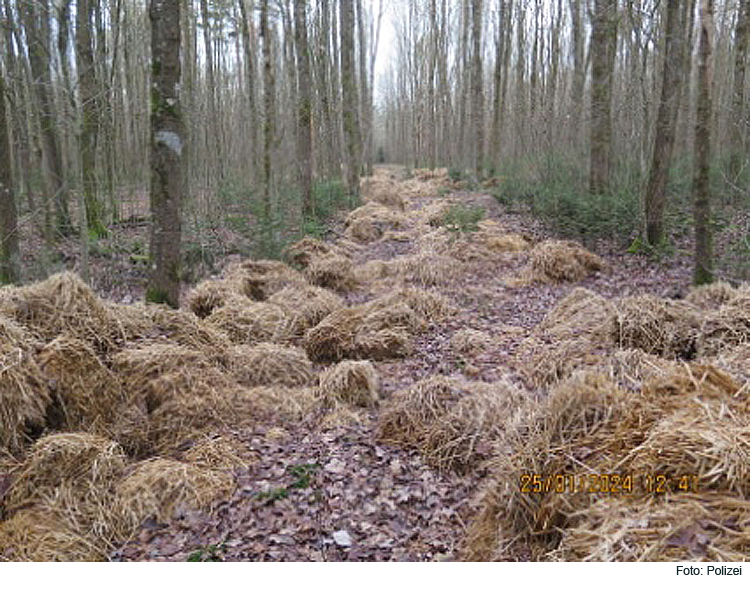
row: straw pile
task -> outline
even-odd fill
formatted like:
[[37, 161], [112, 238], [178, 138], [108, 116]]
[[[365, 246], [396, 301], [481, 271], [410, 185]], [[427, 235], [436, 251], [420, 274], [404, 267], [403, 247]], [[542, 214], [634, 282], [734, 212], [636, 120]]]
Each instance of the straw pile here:
[[116, 415], [116, 409], [120, 408], [124, 401], [119, 380], [104, 364], [86, 342], [69, 336], [59, 336], [43, 348], [39, 356], [39, 363], [45, 377], [48, 381], [54, 402], [48, 413], [48, 426], [54, 429], [73, 430], [84, 430], [109, 435], [108, 427]]
[[370, 178], [363, 181], [361, 185], [361, 191], [364, 202], [372, 202], [396, 209], [400, 211], [404, 211], [406, 204], [405, 200], [399, 193], [399, 189], [392, 181], [379, 178]]
[[236, 284], [242, 294], [256, 301], [265, 301], [272, 295], [288, 286], [303, 285], [307, 283], [301, 273], [281, 262], [268, 260], [250, 260], [230, 265], [225, 271], [226, 279]]
[[224, 306], [233, 298], [239, 295], [236, 288], [238, 286], [230, 281], [210, 279], [201, 282], [189, 293], [187, 304], [188, 308], [197, 316], [202, 319], [211, 315], [213, 311]]
[[174, 518], [179, 511], [185, 509], [206, 510], [217, 500], [228, 497], [235, 488], [232, 476], [226, 472], [210, 470], [174, 460], [159, 458], [153, 458], [137, 464], [132, 471], [117, 483], [114, 510], [122, 531], [135, 531], [147, 519], [152, 518], [159, 522], [167, 522]]
[[480, 232], [480, 237], [483, 241], [486, 248], [490, 251], [496, 253], [514, 253], [528, 250], [531, 246], [528, 240], [522, 236], [517, 234], [493, 235], [482, 235], [486, 232]]
[[388, 404], [381, 415], [378, 431], [381, 441], [417, 448], [430, 464], [439, 469], [452, 469], [464, 471], [474, 468], [492, 449], [492, 444], [502, 431], [508, 418], [524, 400], [523, 394], [506, 380], [493, 383], [470, 382], [447, 377], [432, 377], [420, 381], [407, 390], [399, 391]]
[[346, 236], [351, 239], [363, 243], [367, 243], [379, 240], [387, 230], [405, 229], [407, 225], [406, 217], [402, 214], [382, 205], [370, 202], [356, 209], [349, 214], [346, 220]]
[[325, 256], [336, 252], [333, 246], [322, 241], [308, 236], [297, 242], [287, 247], [285, 254], [287, 259], [291, 262], [304, 268], [308, 267], [313, 258]]
[[428, 324], [439, 322], [454, 314], [456, 310], [448, 300], [438, 292], [414, 287], [403, 286], [392, 290], [387, 294], [372, 301], [367, 305], [372, 309], [384, 309], [401, 305], [408, 307], [416, 314], [420, 321]]
[[255, 346], [238, 346], [234, 347], [231, 354], [232, 364], [232, 373], [240, 384], [248, 386], [275, 385], [288, 387], [305, 386], [310, 385], [314, 377], [312, 365], [304, 350], [294, 347], [286, 347], [268, 343]]
[[602, 498], [575, 518], [579, 523], [566, 530], [559, 548], [550, 554], [550, 558], [562, 561], [629, 561], [745, 561], [750, 540], [750, 502], [741, 498], [709, 493], [673, 495], [668, 502], [660, 502], [654, 497], [635, 503], [624, 498]]
[[18, 288], [6, 288], [0, 291], [0, 311], [25, 327], [45, 343], [60, 335], [65, 334], [79, 338], [89, 343], [99, 351], [108, 351], [121, 345], [124, 336], [118, 322], [107, 305], [103, 303], [75, 273], [65, 272], [52, 276], [41, 282]]
[[240, 392], [240, 402], [248, 414], [268, 422], [275, 423], [281, 426], [287, 426], [291, 423], [298, 423], [309, 418], [320, 406], [321, 399], [318, 391], [314, 388], [289, 388], [274, 386], [248, 388]]
[[457, 331], [450, 340], [450, 346], [454, 353], [467, 356], [474, 356], [485, 353], [493, 347], [493, 339], [491, 335], [482, 331], [467, 328]]
[[227, 471], [231, 473], [247, 468], [254, 461], [248, 457], [248, 453], [243, 444], [234, 438], [214, 435], [201, 437], [195, 444], [185, 451], [182, 457], [183, 461], [201, 468], [216, 471]]
[[738, 293], [736, 289], [726, 282], [721, 281], [691, 288], [685, 300], [688, 303], [705, 311], [717, 309], [735, 297]]
[[577, 288], [572, 291], [551, 310], [528, 338], [523, 341], [516, 354], [515, 364], [517, 369], [529, 386], [533, 388], [544, 387], [567, 377], [579, 368], [597, 365], [601, 362], [602, 355], [611, 351], [612, 343], [610, 334], [614, 315], [614, 307], [608, 300], [589, 290], [582, 288]]
[[[125, 472], [127, 460], [122, 448], [113, 441], [86, 433], [66, 433], [46, 436], [35, 443], [8, 493], [5, 503], [10, 513], [34, 504], [36, 510], [43, 510], [52, 514], [76, 533], [89, 537], [97, 547], [107, 546], [113, 536], [109, 510], [112, 502], [114, 482]], [[16, 546], [23, 551], [23, 545]]]
[[[481, 510], [469, 531], [467, 557], [475, 559], [507, 558], [522, 545], [531, 548], [533, 560], [555, 558], [555, 551], [574, 551], [560, 544], [566, 535], [597, 528], [603, 514], [595, 500], [609, 494], [566, 490], [559, 494], [555, 490], [560, 478], [571, 477], [580, 487], [581, 475], [632, 474], [632, 491], [625, 495], [637, 510], [646, 510], [656, 518], [676, 497], [687, 498], [678, 486], [697, 487], [699, 492], [713, 491], [723, 504], [747, 496], [750, 486], [750, 405], [737, 384], [719, 370], [690, 363], [649, 380], [640, 392], [626, 393], [600, 372], [580, 372], [551, 390], [547, 400], [518, 414], [498, 446], [508, 450], [495, 458], [495, 474], [483, 493]], [[540, 474], [543, 490], [535, 494], [521, 488], [524, 474]], [[652, 555], [663, 547], [664, 538], [645, 540], [637, 555]], [[707, 541], [718, 553], [734, 541], [712, 533]], [[601, 549], [606, 540], [589, 537], [590, 555]], [[656, 492], [655, 475], [666, 477], [664, 493]], [[584, 478], [584, 485], [590, 485], [592, 480]]]
[[323, 399], [330, 402], [342, 402], [358, 406], [366, 407], [376, 405], [379, 400], [379, 379], [377, 371], [370, 361], [344, 361], [329, 368], [320, 375], [319, 391]]
[[356, 281], [351, 260], [343, 256], [336, 254], [329, 254], [325, 256], [313, 257], [305, 271], [305, 275], [310, 283], [317, 286], [330, 289], [341, 292], [346, 292], [354, 289], [356, 285]]
[[531, 267], [537, 279], [554, 282], [573, 281], [578, 281], [595, 272], [602, 270], [604, 263], [600, 257], [588, 251], [578, 243], [573, 241], [545, 240], [534, 247], [531, 253]]
[[316, 325], [328, 315], [344, 307], [342, 299], [334, 293], [326, 289], [313, 286], [288, 287], [270, 297], [267, 303], [277, 305], [283, 309], [288, 319], [288, 326], [291, 336], [303, 336], [305, 332]]
[[0, 450], [5, 449], [15, 452], [21, 449], [30, 433], [41, 431], [44, 425], [46, 411], [51, 399], [43, 374], [35, 358], [36, 343], [27, 330], [0, 314], [0, 359], [3, 369], [0, 373]]
[[373, 309], [369, 304], [339, 310], [329, 315], [305, 335], [304, 345], [309, 358], [317, 362], [338, 361], [346, 358], [353, 359], [363, 358], [380, 359], [401, 357], [410, 354], [413, 346], [410, 334], [420, 322], [417, 316], [407, 307], [403, 305], [392, 309]]
[[639, 295], [615, 300], [616, 314], [613, 324], [613, 338], [618, 345], [624, 348], [638, 348], [648, 353], [674, 359], [691, 359], [695, 356], [700, 326], [700, 316], [698, 310], [689, 304], [679, 301], [658, 298], [651, 295]]
[[730, 349], [750, 342], [750, 287], [742, 287], [736, 291], [735, 296], [730, 299], [716, 310], [706, 313], [702, 325], [700, 326], [699, 351], [702, 356], [719, 355], [727, 353]]
[[433, 286], [446, 284], [452, 280], [460, 270], [460, 265], [454, 258], [433, 252], [427, 251], [421, 251], [417, 254], [398, 258], [394, 261], [396, 265], [396, 273], [406, 280], [421, 286]]
[[0, 522], [0, 561], [61, 562], [82, 562], [103, 561], [107, 559], [108, 548], [80, 534], [69, 524], [52, 511], [38, 508], [32, 508], [17, 512], [9, 520]]
[[294, 328], [294, 320], [288, 316], [283, 307], [269, 301], [265, 302], [256, 302], [244, 296], [234, 296], [226, 301], [224, 305], [216, 310], [205, 320], [205, 324], [208, 328], [225, 333], [233, 344], [254, 344], [262, 342], [281, 341], [285, 340], [292, 335]]

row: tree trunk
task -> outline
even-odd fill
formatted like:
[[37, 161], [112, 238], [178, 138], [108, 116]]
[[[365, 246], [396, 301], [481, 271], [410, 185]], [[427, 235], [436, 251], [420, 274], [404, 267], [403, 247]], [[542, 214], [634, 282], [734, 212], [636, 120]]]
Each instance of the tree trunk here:
[[744, 143], [747, 139], [748, 126], [746, 118], [745, 103], [745, 78], [748, 42], [750, 34], [750, 0], [740, 0], [739, 12], [735, 29], [735, 35], [736, 43], [734, 61], [734, 74], [732, 104], [732, 119], [730, 125], [730, 145], [731, 149], [729, 167], [729, 180], [737, 186], [743, 159], [748, 154], [744, 148]]
[[81, 120], [79, 150], [82, 172], [84, 198], [88, 228], [80, 228], [85, 234], [88, 229], [98, 237], [103, 237], [107, 233], [101, 218], [102, 211], [101, 204], [97, 194], [96, 149], [98, 127], [97, 86], [91, 36], [91, 18], [93, 14], [93, 4], [97, 0], [78, 0], [76, 16], [76, 55], [80, 97]]
[[348, 190], [353, 203], [357, 203], [359, 196], [359, 181], [361, 166], [361, 138], [358, 114], [358, 95], [354, 55], [354, 0], [341, 0], [340, 13], [341, 59], [341, 67], [343, 124], [346, 143], [347, 167], [346, 181]]
[[262, 0], [260, 7], [260, 33], [262, 44], [264, 76], [264, 139], [263, 164], [263, 199], [264, 215], [270, 228], [272, 209], [271, 204], [272, 164], [273, 149], [275, 141], [275, 104], [276, 100], [275, 81], [272, 59], [272, 42], [268, 11], [268, 0]]
[[298, 110], [297, 123], [298, 127], [297, 146], [299, 181], [302, 192], [302, 210], [304, 218], [309, 219], [313, 217], [312, 183], [312, 137], [311, 133], [312, 109], [310, 62], [307, 28], [306, 0], [294, 0], [295, 34], [298, 74]]
[[9, 131], [10, 126], [5, 105], [5, 83], [3, 69], [0, 67], [0, 284], [17, 283], [20, 279], [20, 258], [16, 207], [13, 186], [10, 136]]
[[592, 80], [591, 113], [591, 145], [589, 186], [591, 194], [602, 194], [609, 190], [611, 171], [612, 143], [612, 127], [611, 112], [613, 77], [617, 34], [617, 0], [594, 0], [594, 10], [592, 24]]
[[167, 304], [175, 308], [179, 306], [181, 234], [181, 215], [183, 191], [182, 163], [183, 143], [183, 129], [179, 91], [181, 79], [180, 51], [181, 45], [180, 15], [181, 9], [180, 0], [151, 0], [150, 8], [152, 61], [151, 66], [151, 186], [150, 193], [152, 221], [150, 254], [151, 270], [146, 296], [147, 301]]
[[472, 112], [472, 121], [474, 140], [474, 154], [473, 169], [477, 179], [481, 179], [484, 162], [484, 104], [482, 58], [482, 0], [472, 0], [472, 39], [473, 43], [472, 52], [472, 93], [473, 97]]
[[682, 70], [683, 58], [683, 24], [681, 20], [681, 8], [682, 0], [667, 0], [667, 7], [664, 52], [662, 63], [662, 79], [661, 98], [658, 111], [652, 161], [644, 201], [646, 224], [646, 241], [653, 246], [659, 245], [663, 237], [663, 216], [666, 200], [666, 186], [672, 159], [681, 87], [681, 80], [686, 76]]
[[698, 100], [695, 133], [695, 154], [693, 187], [695, 235], [695, 248], [693, 281], [695, 285], [713, 282], [713, 254], [712, 242], [709, 173], [711, 149], [711, 139], [710, 128], [712, 113], [711, 84], [711, 62], [713, 31], [713, 0], [701, 0], [701, 12], [698, 54]]
[[57, 125], [51, 93], [52, 81], [50, 70], [49, 7], [48, 0], [25, 0], [22, 5], [22, 11], [28, 42], [28, 52], [34, 91], [36, 98], [42, 138], [42, 147], [46, 171], [47, 201], [53, 200], [54, 204], [57, 230], [63, 235], [71, 235], [72, 225], [68, 207], [69, 190], [64, 177]]

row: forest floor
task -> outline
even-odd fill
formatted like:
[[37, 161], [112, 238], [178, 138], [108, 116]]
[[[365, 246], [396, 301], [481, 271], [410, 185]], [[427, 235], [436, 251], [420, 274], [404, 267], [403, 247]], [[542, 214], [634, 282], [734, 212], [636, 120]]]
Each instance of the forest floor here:
[[[246, 445], [248, 467], [239, 473], [235, 494], [209, 512], [187, 512], [168, 524], [150, 523], [131, 541], [110, 555], [114, 560], [272, 560], [429, 561], [458, 559], [467, 524], [476, 508], [473, 501], [487, 469], [482, 466], [466, 474], [433, 470], [417, 451], [379, 443], [377, 435], [379, 408], [359, 411], [355, 420], [327, 423], [311, 418], [298, 424], [250, 427], [232, 432]], [[585, 287], [608, 298], [646, 293], [673, 298], [686, 294], [691, 279], [690, 258], [677, 256], [665, 262], [617, 251], [616, 247], [602, 243], [599, 253], [606, 262], [605, 270], [574, 283], [533, 283], [520, 288], [508, 286], [507, 279], [518, 274], [527, 261], [527, 256], [478, 259], [458, 264], [452, 277], [436, 281], [434, 287], [461, 311], [456, 315], [433, 325], [417, 338], [414, 353], [405, 358], [374, 362], [381, 380], [381, 409], [395, 393], [430, 375], [460, 376], [491, 383], [502, 374], [514, 374], [510, 360], [526, 335], [543, 319], [546, 313], [575, 287]], [[405, 213], [414, 214], [441, 201], [479, 207], [507, 233], [521, 234], [536, 243], [551, 236], [543, 225], [529, 216], [509, 213], [491, 196], [477, 191], [437, 189], [435, 184], [412, 179]], [[373, 260], [389, 261], [415, 252], [415, 242], [382, 239], [352, 248], [352, 261], [357, 265]], [[449, 342], [458, 329], [472, 328], [494, 336], [502, 334], [504, 346], [491, 348], [470, 358], [456, 354]], [[367, 284], [344, 295], [349, 304], [373, 299], [374, 284]], [[384, 167], [376, 174], [391, 177], [397, 189], [405, 186], [398, 169]], [[126, 302], [139, 298], [139, 293], [102, 293]]]

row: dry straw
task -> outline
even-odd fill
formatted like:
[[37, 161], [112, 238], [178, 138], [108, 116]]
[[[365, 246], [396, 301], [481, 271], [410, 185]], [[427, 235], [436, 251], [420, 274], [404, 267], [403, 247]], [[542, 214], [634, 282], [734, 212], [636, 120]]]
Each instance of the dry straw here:
[[182, 457], [183, 461], [201, 468], [232, 473], [245, 469], [255, 462], [245, 446], [238, 440], [232, 437], [219, 435], [203, 436], [197, 442], [184, 452]]
[[317, 286], [326, 288], [341, 292], [345, 292], [353, 290], [357, 285], [351, 260], [343, 256], [336, 254], [329, 254], [324, 256], [313, 257], [305, 271], [305, 275], [310, 282]]
[[214, 471], [174, 460], [156, 457], [142, 462], [134, 466], [133, 470], [117, 483], [115, 501], [113, 512], [119, 524], [121, 536], [126, 537], [136, 531], [146, 519], [152, 518], [159, 522], [168, 522], [183, 510], [210, 510], [211, 505], [218, 500], [228, 498], [235, 488], [233, 476], [223, 471]]
[[282, 306], [269, 302], [255, 302], [244, 296], [234, 296], [225, 302], [223, 306], [215, 310], [205, 321], [207, 327], [225, 333], [234, 344], [254, 344], [262, 342], [279, 341], [285, 340], [291, 336], [294, 328], [292, 320]]
[[54, 429], [75, 430], [86, 430], [90, 432], [107, 433], [124, 401], [121, 385], [117, 377], [97, 356], [94, 351], [86, 342], [67, 336], [59, 336], [42, 349], [39, 356], [39, 363], [50, 386], [54, 402], [48, 414], [48, 425]]
[[431, 377], [417, 383], [409, 389], [398, 392], [386, 406], [381, 415], [378, 430], [380, 439], [386, 442], [417, 448], [432, 465], [440, 469], [455, 469], [460, 471], [473, 468], [491, 449], [491, 445], [502, 430], [505, 423], [516, 407], [523, 402], [524, 397], [519, 390], [507, 381], [491, 383], [468, 382], [458, 379], [442, 377]]
[[358, 406], [366, 407], [376, 405], [379, 400], [379, 379], [377, 371], [370, 361], [344, 361], [329, 368], [320, 375], [319, 390], [323, 399], [332, 402], [342, 402]]
[[335, 249], [332, 245], [308, 236], [297, 242], [287, 247], [285, 254], [287, 259], [294, 264], [301, 266], [303, 268], [307, 268], [311, 262], [313, 258], [324, 256], [334, 253]]
[[304, 285], [306, 282], [302, 274], [282, 262], [266, 260], [250, 260], [230, 265], [225, 271], [225, 275], [228, 280], [238, 285], [241, 293], [256, 301], [265, 301], [273, 294], [291, 285]]
[[683, 302], [657, 298], [651, 295], [639, 295], [615, 300], [617, 313], [613, 325], [613, 338], [618, 345], [624, 348], [639, 348], [645, 352], [673, 359], [691, 359], [695, 355], [700, 325], [700, 315], [697, 309], [691, 305]]
[[239, 383], [246, 386], [275, 385], [285, 387], [305, 386], [310, 385], [314, 377], [312, 364], [303, 349], [266, 343], [255, 346], [237, 346], [233, 348], [231, 353], [232, 373]]
[[452, 336], [450, 342], [451, 350], [456, 354], [468, 356], [475, 356], [488, 352], [493, 346], [494, 342], [491, 334], [475, 329], [466, 328], [458, 331]]
[[305, 332], [316, 325], [330, 314], [344, 307], [342, 299], [334, 293], [326, 289], [313, 286], [288, 287], [270, 297], [268, 303], [277, 305], [283, 309], [287, 316], [289, 323], [289, 331], [293, 337], [304, 336]]
[[407, 219], [403, 214], [381, 204], [370, 202], [356, 209], [349, 214], [346, 220], [346, 235], [349, 239], [364, 243], [374, 242], [380, 239], [387, 230], [399, 230], [407, 228]]
[[45, 422], [46, 412], [51, 400], [46, 381], [34, 354], [37, 343], [30, 335], [28, 331], [11, 320], [0, 315], [0, 451], [6, 449], [14, 452], [20, 450], [28, 438], [29, 430], [41, 430]]

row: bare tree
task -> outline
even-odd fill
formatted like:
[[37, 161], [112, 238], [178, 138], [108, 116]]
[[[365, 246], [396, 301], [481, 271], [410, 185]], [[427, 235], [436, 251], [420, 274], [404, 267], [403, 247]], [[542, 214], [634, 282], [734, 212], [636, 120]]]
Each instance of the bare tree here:
[[471, 8], [472, 20], [472, 70], [471, 74], [472, 86], [472, 123], [474, 139], [473, 162], [473, 169], [477, 178], [481, 178], [484, 161], [484, 103], [482, 57], [482, 0], [472, 0]]
[[655, 246], [663, 239], [663, 217], [666, 200], [666, 186], [674, 147], [678, 108], [681, 90], [681, 82], [685, 75], [682, 67], [684, 62], [683, 56], [684, 46], [683, 41], [682, 0], [667, 0], [667, 7], [664, 50], [662, 64], [662, 84], [651, 167], [644, 199], [646, 222], [646, 238], [648, 243]]
[[302, 193], [302, 210], [305, 217], [310, 218], [313, 214], [312, 185], [312, 137], [311, 133], [312, 115], [312, 108], [310, 62], [307, 29], [307, 23], [306, 0], [294, 0], [295, 32], [295, 39], [298, 73], [298, 124], [297, 151], [299, 171], [299, 180]]
[[182, 160], [184, 137], [179, 93], [181, 77], [180, 48], [181, 44], [180, 13], [181, 9], [180, 0], [151, 0], [150, 8], [152, 57], [151, 62], [151, 188], [150, 192], [152, 221], [150, 254], [151, 268], [146, 296], [147, 301], [167, 304], [175, 308], [179, 306], [182, 201], [183, 193]]
[[711, 222], [711, 200], [709, 178], [711, 147], [711, 135], [710, 128], [712, 113], [711, 80], [711, 60], [713, 37], [713, 0], [701, 0], [701, 11], [698, 54], [698, 100], [695, 133], [695, 151], [693, 187], [695, 235], [695, 249], [693, 282], [697, 285], [713, 282], [713, 256]]
[[346, 170], [347, 189], [355, 202], [359, 195], [359, 179], [362, 159], [361, 155], [362, 151], [360, 127], [359, 122], [359, 106], [354, 54], [354, 0], [341, 0], [340, 13], [341, 59], [342, 105], [343, 125], [346, 142], [347, 163]]
[[18, 282], [20, 278], [20, 259], [17, 220], [17, 214], [13, 184], [10, 136], [7, 112], [5, 103], [6, 87], [3, 70], [0, 66], [0, 283], [5, 284]]
[[750, 36], [750, 0], [739, 0], [739, 11], [735, 28], [736, 45], [735, 50], [733, 90], [732, 99], [732, 120], [730, 124], [731, 146], [729, 173], [731, 182], [737, 183], [742, 165], [742, 160], [746, 153], [743, 147], [749, 128], [746, 121], [745, 98], [745, 79], [748, 43]]
[[591, 146], [589, 187], [592, 194], [604, 193], [609, 189], [612, 154], [612, 126], [611, 113], [612, 93], [617, 33], [617, 0], [594, 0], [594, 10], [592, 20], [592, 79], [591, 102]]

